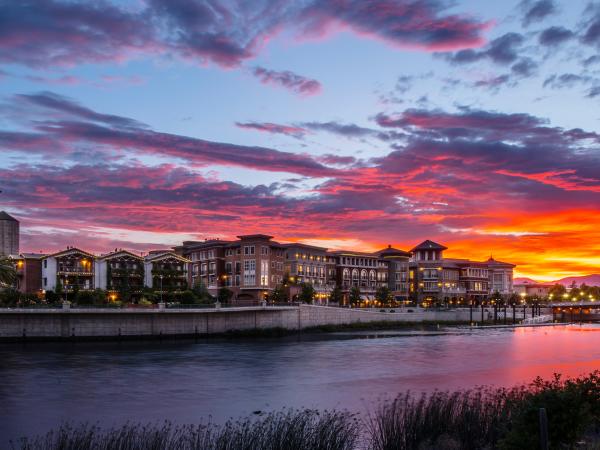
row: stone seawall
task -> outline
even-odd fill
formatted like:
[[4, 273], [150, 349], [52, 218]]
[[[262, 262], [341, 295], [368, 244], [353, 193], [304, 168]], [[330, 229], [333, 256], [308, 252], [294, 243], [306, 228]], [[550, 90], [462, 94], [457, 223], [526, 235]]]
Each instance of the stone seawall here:
[[[377, 310], [354, 309], [320, 306], [302, 305], [300, 306], [227, 308], [217, 309], [15, 309], [0, 310], [0, 339], [7, 340], [45, 338], [100, 338], [182, 336], [206, 335], [224, 333], [232, 331], [264, 330], [274, 328], [293, 330], [330, 325], [341, 325], [362, 322], [468, 322], [470, 318], [469, 309], [438, 311], [414, 308], [411, 312], [381, 312]], [[481, 321], [481, 310], [473, 310], [473, 322]], [[489, 312], [485, 311], [485, 319], [489, 319]]]

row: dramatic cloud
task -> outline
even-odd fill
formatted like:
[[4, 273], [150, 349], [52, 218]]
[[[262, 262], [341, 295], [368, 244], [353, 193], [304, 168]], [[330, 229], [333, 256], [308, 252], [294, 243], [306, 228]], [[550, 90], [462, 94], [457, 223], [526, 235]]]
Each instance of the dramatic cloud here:
[[[548, 271], [552, 263], [537, 259], [537, 268], [531, 266], [533, 254], [522, 246], [559, 251], [558, 246], [575, 242], [575, 234], [592, 238], [597, 231], [581, 229], [595, 213], [592, 206], [600, 202], [600, 138], [596, 133], [552, 126], [547, 120], [527, 114], [513, 114], [464, 108], [452, 112], [433, 109], [408, 109], [397, 114], [377, 114], [374, 129], [333, 122], [307, 122], [294, 127], [300, 130], [322, 131], [362, 138], [394, 132], [405, 139], [393, 142], [390, 154], [358, 162], [353, 155], [329, 154], [314, 157], [258, 147], [237, 146], [158, 132], [139, 126], [135, 120], [97, 112], [55, 94], [45, 93], [16, 96], [13, 106], [19, 118], [30, 108], [37, 108], [31, 119], [31, 132], [1, 132], [1, 146], [26, 154], [46, 148], [46, 152], [109, 148], [141, 155], [179, 157], [184, 163], [146, 165], [127, 159], [99, 163], [79, 162], [66, 165], [23, 163], [0, 170], [0, 180], [9, 209], [20, 211], [31, 229], [24, 236], [25, 245], [37, 251], [43, 243], [35, 229], [84, 229], [89, 236], [99, 236], [92, 245], [114, 247], [127, 236], [139, 243], [160, 242], [160, 234], [193, 237], [210, 230], [228, 230], [226, 237], [242, 229], [249, 232], [267, 231], [283, 239], [340, 240], [353, 238], [372, 246], [390, 243], [407, 248], [425, 236], [440, 240], [456, 251], [483, 258], [493, 248], [495, 256], [524, 264], [530, 274]], [[199, 173], [207, 163], [230, 165], [256, 171], [256, 180], [260, 180], [260, 172], [279, 170], [305, 176], [267, 185], [256, 183], [248, 186], [204, 176]], [[250, 122], [237, 124], [241, 127], [286, 134], [286, 125]], [[52, 245], [75, 244], [69, 234], [61, 240], [48, 230]], [[589, 251], [580, 248], [579, 257], [591, 258]], [[62, 143], [62, 147], [48, 146], [48, 141]], [[319, 184], [304, 184], [320, 176]]]
[[592, 77], [570, 73], [566, 73], [560, 75], [554, 74], [550, 76], [544, 80], [543, 87], [550, 87], [554, 89], [570, 88], [578, 84], [583, 84], [588, 83], [593, 81]]
[[275, 3], [266, 0], [253, 2], [236, 1], [166, 0], [150, 0], [145, 4], [118, 6], [106, 0], [87, 2], [53, 0], [25, 1], [0, 3], [0, 62], [21, 64], [33, 67], [62, 66], [88, 62], [97, 63], [158, 55], [173, 55], [199, 62], [212, 62], [225, 67], [234, 67], [255, 56], [266, 43], [283, 28], [294, 30], [300, 38], [321, 36], [344, 29], [352, 30], [358, 35], [379, 38], [396, 45], [417, 47], [429, 50], [449, 50], [479, 46], [483, 41], [482, 34], [489, 25], [464, 15], [444, 14], [448, 4], [440, 0], [384, 1], [363, 2], [359, 0], [298, 2], [287, 0]]
[[599, 48], [600, 48], [600, 4], [594, 3], [590, 3], [587, 7], [584, 13], [585, 18], [584, 23], [585, 28], [580, 40], [586, 44]]
[[294, 73], [290, 71], [279, 71], [269, 70], [262, 67], [256, 67], [252, 69], [252, 74], [259, 79], [261, 83], [278, 87], [282, 87], [300, 95], [307, 96], [315, 95], [321, 92], [321, 84], [316, 80], [305, 77]]
[[513, 32], [509, 32], [493, 40], [482, 50], [465, 49], [452, 54], [445, 55], [447, 60], [455, 64], [464, 64], [473, 63], [485, 59], [490, 60], [494, 63], [501, 65], [507, 65], [516, 61], [519, 56], [518, 51], [526, 39], [520, 34]]
[[[92, 145], [99, 148], [105, 147], [116, 152], [126, 150], [142, 155], [168, 156], [182, 159], [194, 165], [220, 164], [238, 166], [268, 171], [287, 172], [313, 176], [327, 176], [333, 174], [335, 170], [324, 166], [308, 155], [284, 152], [269, 148], [244, 146], [210, 141], [184, 136], [154, 131], [129, 118], [98, 113], [58, 95], [46, 92], [37, 94], [16, 96], [16, 104], [7, 107], [30, 119], [36, 112], [33, 108], [42, 108], [42, 113], [46, 113], [46, 118], [29, 124], [37, 131], [29, 133], [9, 133], [0, 137], [8, 149], [47, 152], [56, 153], [57, 149], [74, 151], [79, 146], [84, 149]], [[51, 142], [57, 145], [38, 146], [40, 142], [46, 143]], [[56, 113], [68, 115], [56, 117]]]
[[573, 32], [563, 27], [558, 26], [554, 26], [546, 29], [540, 34], [538, 39], [540, 44], [545, 46], [552, 47], [559, 45], [571, 39], [575, 36]]
[[522, 21], [524, 26], [528, 26], [532, 23], [541, 21], [550, 15], [556, 12], [556, 6], [552, 0], [540, 0], [534, 1], [530, 0], [526, 0], [521, 3], [521, 7], [524, 12], [523, 20]]
[[236, 122], [236, 126], [240, 128], [259, 131], [268, 133], [277, 134], [281, 134], [298, 138], [302, 138], [308, 132], [305, 128], [287, 125], [284, 125], [266, 122], [265, 123], [249, 122], [244, 123]]

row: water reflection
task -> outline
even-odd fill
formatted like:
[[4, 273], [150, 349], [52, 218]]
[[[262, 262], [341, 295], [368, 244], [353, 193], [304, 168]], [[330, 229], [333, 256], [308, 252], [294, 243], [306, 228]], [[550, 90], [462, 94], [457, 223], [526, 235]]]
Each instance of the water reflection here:
[[574, 376], [600, 368], [600, 325], [533, 328], [473, 330], [451, 330], [447, 332], [408, 332], [343, 333], [304, 338], [269, 339], [246, 341], [191, 341], [8, 345], [0, 346], [0, 435], [5, 440], [26, 434], [44, 432], [65, 420], [99, 422], [106, 425], [119, 424], [126, 421], [161, 421], [167, 418], [181, 423], [194, 422], [209, 415], [218, 421], [272, 408], [295, 407], [342, 408], [362, 411], [379, 398], [405, 391], [464, 388], [485, 384], [510, 385], [531, 380], [538, 375], [548, 377], [557, 372]]

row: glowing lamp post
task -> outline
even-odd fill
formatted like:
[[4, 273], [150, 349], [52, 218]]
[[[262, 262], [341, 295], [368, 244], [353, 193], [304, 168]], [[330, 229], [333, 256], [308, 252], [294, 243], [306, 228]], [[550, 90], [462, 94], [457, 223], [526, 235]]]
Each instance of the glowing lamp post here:
[[163, 274], [159, 275], [160, 283], [160, 303], [163, 303]]

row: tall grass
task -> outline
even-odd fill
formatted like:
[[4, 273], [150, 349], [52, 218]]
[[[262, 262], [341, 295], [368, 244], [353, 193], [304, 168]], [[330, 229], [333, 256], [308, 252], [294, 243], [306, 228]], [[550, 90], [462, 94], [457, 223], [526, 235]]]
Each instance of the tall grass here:
[[557, 374], [552, 380], [535, 379], [531, 384], [508, 389], [500, 388], [493, 389], [487, 388], [454, 392], [437, 392], [415, 396], [410, 393], [400, 395], [393, 400], [382, 403], [368, 419], [366, 426], [372, 450], [390, 450], [463, 449], [467, 450], [484, 449], [521, 449], [526, 450], [539, 448], [539, 410], [544, 407], [547, 412], [550, 443], [552, 448], [569, 448], [586, 433], [594, 436], [600, 429], [600, 372], [594, 372], [588, 376], [564, 380]]
[[473, 390], [415, 395], [407, 393], [382, 403], [365, 420], [359, 420], [357, 415], [346, 412], [305, 410], [288, 410], [236, 421], [230, 420], [223, 425], [207, 424], [178, 426], [166, 421], [163, 425], [126, 424], [120, 427], [108, 429], [87, 425], [75, 427], [67, 424], [45, 435], [29, 439], [24, 438], [13, 444], [13, 449], [30, 450], [159, 450], [167, 449], [188, 450], [349, 450], [361, 448], [373, 450], [447, 450], [503, 449], [526, 450], [539, 448], [539, 409], [546, 408], [551, 449], [573, 448], [577, 442], [583, 439], [588, 441], [587, 446], [577, 448], [600, 448], [600, 370], [584, 377], [563, 380], [558, 374], [551, 380], [536, 379], [530, 384], [509, 389], [499, 388], [478, 388]]
[[96, 426], [84, 425], [76, 427], [66, 424], [48, 434], [31, 439], [24, 438], [13, 444], [13, 448], [19, 448], [23, 450], [162, 450], [166, 449], [189, 450], [301, 450], [309, 449], [322, 450], [350, 450], [356, 447], [359, 430], [357, 419], [351, 414], [344, 412], [321, 412], [313, 410], [291, 410], [277, 413], [271, 413], [259, 418], [228, 422], [221, 426], [210, 424], [176, 426], [169, 422], [159, 425], [126, 424], [120, 427], [109, 429], [102, 429]]

